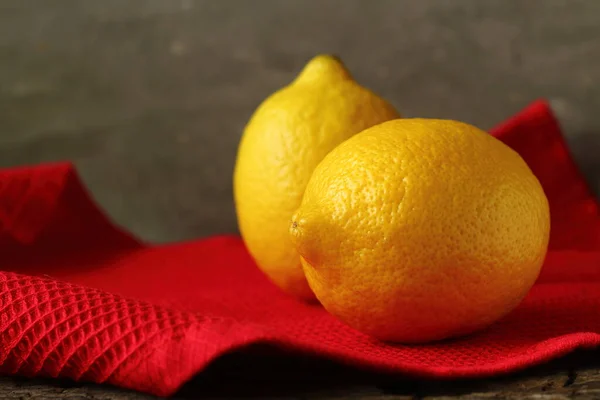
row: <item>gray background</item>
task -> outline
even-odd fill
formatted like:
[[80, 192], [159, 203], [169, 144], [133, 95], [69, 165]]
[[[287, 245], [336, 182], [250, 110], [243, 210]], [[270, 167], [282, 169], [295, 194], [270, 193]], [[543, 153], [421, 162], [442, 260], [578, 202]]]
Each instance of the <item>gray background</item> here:
[[338, 54], [360, 82], [391, 100], [405, 116], [456, 118], [488, 129], [541, 96], [548, 98], [565, 128], [572, 151], [594, 190], [600, 192], [600, 9], [600, 0], [426, 0], [417, 1], [351, 0], [210, 0], [0, 0], [0, 166], [66, 159], [74, 160], [96, 199], [114, 219], [146, 239], [163, 242], [237, 231], [230, 187], [237, 144], [245, 122], [262, 99], [291, 80], [309, 58], [322, 51]]

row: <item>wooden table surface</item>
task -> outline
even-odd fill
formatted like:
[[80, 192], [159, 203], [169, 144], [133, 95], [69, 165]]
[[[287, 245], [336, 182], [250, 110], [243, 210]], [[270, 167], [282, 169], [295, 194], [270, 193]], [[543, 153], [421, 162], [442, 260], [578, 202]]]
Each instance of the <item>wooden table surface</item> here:
[[[458, 119], [489, 129], [539, 97], [548, 99], [565, 130], [569, 146], [593, 190], [600, 194], [600, 23], [600, 1], [413, 0], [285, 0], [134, 0], [0, 0], [0, 167], [65, 159], [73, 160], [97, 201], [113, 219], [144, 239], [163, 243], [237, 231], [231, 189], [231, 178], [239, 137], [246, 121], [262, 99], [290, 81], [308, 59], [321, 51], [339, 55], [360, 82], [389, 99], [404, 115]], [[220, 361], [181, 394], [193, 399], [199, 392], [224, 397], [240, 382], [237, 395], [338, 398], [502, 398], [507, 397], [539, 399], [600, 398], [600, 371], [592, 356], [574, 358], [507, 379], [449, 383], [418, 382], [370, 376], [336, 368], [327, 363], [278, 361], [255, 355], [241, 367]], [[0, 379], [0, 398], [79, 399], [141, 399], [149, 397], [112, 388], [6, 378]], [[266, 388], [262, 394], [256, 381]]]
[[[478, 399], [503, 398], [549, 400], [572, 399], [600, 399], [600, 351], [592, 351], [575, 353], [544, 365], [511, 375], [492, 379], [445, 381], [417, 380], [406, 377], [371, 374], [322, 360], [290, 356], [275, 355], [271, 352], [261, 355], [262, 350], [256, 350], [249, 354], [227, 356], [217, 361], [201, 374], [182, 388], [173, 398], [178, 399], [204, 398], [209, 399], [228, 398], [285, 399], [358, 399], [381, 400], [404, 399]], [[10, 398], [31, 399], [116, 399], [149, 400], [155, 397], [105, 386], [79, 383], [32, 380], [6, 377], [0, 379], [0, 399]]]

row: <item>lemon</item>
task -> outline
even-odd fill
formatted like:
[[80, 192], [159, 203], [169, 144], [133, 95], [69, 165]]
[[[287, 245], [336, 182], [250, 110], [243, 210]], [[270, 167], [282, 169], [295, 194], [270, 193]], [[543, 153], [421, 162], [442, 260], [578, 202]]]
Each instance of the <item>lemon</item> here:
[[292, 83], [269, 96], [257, 109], [246, 126], [239, 146], [234, 175], [234, 197], [239, 228], [247, 248], [261, 270], [277, 285], [291, 295], [304, 299], [315, 299], [303, 274], [299, 256], [290, 240], [288, 232], [290, 218], [299, 205], [311, 173], [324, 156], [341, 142], [364, 129], [399, 116], [392, 106], [383, 99], [357, 83], [349, 72], [337, 58], [321, 54], [311, 60]]
[[366, 130], [343, 143], [327, 155], [315, 170], [307, 186], [303, 200], [290, 225], [291, 237], [302, 257], [307, 280], [320, 302], [329, 312], [356, 329], [382, 340], [408, 343], [432, 341], [466, 334], [485, 327], [504, 316], [519, 304], [537, 278], [547, 250], [550, 226], [549, 205], [541, 185], [522, 158], [513, 150], [476, 127], [456, 121], [412, 118], [389, 121]]

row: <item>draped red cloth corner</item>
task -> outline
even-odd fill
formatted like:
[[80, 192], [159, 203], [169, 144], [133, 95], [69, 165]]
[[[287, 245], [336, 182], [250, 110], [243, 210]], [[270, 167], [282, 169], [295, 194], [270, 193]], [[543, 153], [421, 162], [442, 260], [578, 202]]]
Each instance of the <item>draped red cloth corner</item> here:
[[457, 340], [418, 346], [391, 345], [380, 343], [341, 324], [318, 306], [303, 304], [279, 292], [256, 268], [238, 236], [222, 236], [169, 245], [148, 245], [112, 224], [94, 204], [70, 163], [61, 163], [0, 170], [0, 373], [27, 376], [61, 377], [109, 384], [167, 396], [219, 355], [254, 342], [271, 343], [279, 347], [326, 357], [368, 369], [431, 377], [477, 377], [501, 374], [538, 364], [578, 348], [600, 346], [600, 217], [597, 203], [572, 160], [554, 116], [545, 102], [539, 100], [494, 130], [493, 134], [521, 154], [541, 181], [551, 202], [552, 222], [551, 247], [542, 274], [527, 298], [514, 312], [485, 331]]

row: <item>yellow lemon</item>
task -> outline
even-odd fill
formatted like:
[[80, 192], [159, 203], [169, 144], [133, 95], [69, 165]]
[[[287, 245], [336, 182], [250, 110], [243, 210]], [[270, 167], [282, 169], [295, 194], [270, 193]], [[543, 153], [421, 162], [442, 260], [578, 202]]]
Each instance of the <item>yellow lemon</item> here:
[[271, 280], [285, 291], [299, 298], [314, 299], [301, 267], [300, 258], [290, 240], [288, 232], [290, 218], [299, 205], [309, 178], [315, 167], [329, 151], [348, 138], [364, 129], [399, 116], [390, 104], [369, 90], [359, 85], [336, 57], [321, 55], [311, 60], [292, 83], [269, 96], [257, 109], [246, 126], [239, 146], [234, 175], [234, 196], [240, 232], [248, 249], [260, 268]]
[[522, 300], [537, 278], [547, 250], [550, 229], [549, 206], [542, 187], [525, 162], [516, 152], [478, 128], [457, 121], [424, 119], [399, 119], [380, 124], [354, 136], [329, 153], [315, 170], [307, 186], [302, 203], [290, 226], [291, 237], [302, 257], [306, 277], [317, 298], [328, 311], [352, 327], [382, 340], [400, 342], [424, 342], [466, 334], [487, 326], [508, 313]]

